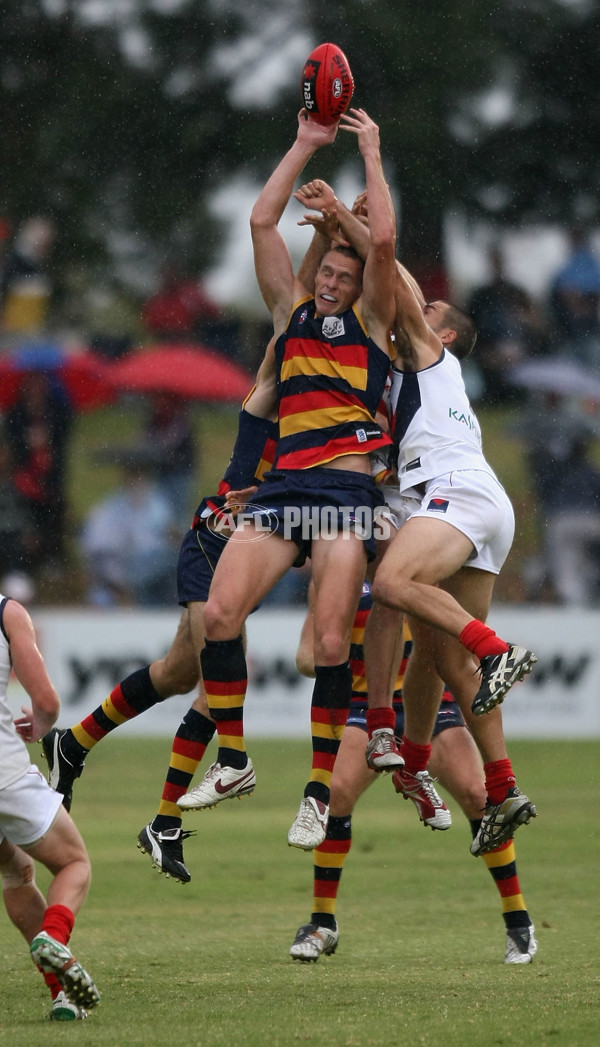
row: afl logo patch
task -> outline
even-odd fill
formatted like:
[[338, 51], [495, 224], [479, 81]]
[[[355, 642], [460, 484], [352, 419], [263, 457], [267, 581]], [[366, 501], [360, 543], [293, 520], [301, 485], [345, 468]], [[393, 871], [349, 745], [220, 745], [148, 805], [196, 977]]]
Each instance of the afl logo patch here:
[[449, 506], [449, 501], [444, 499], [436, 498], [432, 498], [429, 502], [427, 507], [427, 511], [441, 513], [445, 513]]

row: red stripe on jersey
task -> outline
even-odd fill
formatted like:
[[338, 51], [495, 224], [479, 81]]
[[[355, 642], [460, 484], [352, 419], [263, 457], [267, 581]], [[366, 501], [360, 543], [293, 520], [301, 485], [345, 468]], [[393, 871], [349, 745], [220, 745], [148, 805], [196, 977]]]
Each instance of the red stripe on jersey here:
[[355, 435], [331, 440], [319, 447], [299, 449], [278, 457], [277, 469], [304, 469], [320, 465], [324, 465], [329, 461], [346, 454], [367, 454], [382, 447], [388, 446], [391, 442], [387, 436], [370, 440], [366, 443], [359, 443]]
[[368, 347], [363, 344], [343, 344], [336, 339], [334, 348], [329, 342], [316, 338], [309, 338], [290, 336], [286, 342], [283, 358], [285, 363], [299, 357], [317, 360], [322, 359], [330, 359], [339, 364], [342, 368], [346, 367], [366, 369], [368, 358]]
[[282, 399], [280, 407], [280, 420], [293, 416], [313, 411], [325, 412], [337, 406], [347, 407], [351, 406], [359, 408], [365, 415], [365, 419], [371, 419], [359, 398], [346, 391], [338, 394], [330, 389], [299, 393], [295, 395], [289, 395]]

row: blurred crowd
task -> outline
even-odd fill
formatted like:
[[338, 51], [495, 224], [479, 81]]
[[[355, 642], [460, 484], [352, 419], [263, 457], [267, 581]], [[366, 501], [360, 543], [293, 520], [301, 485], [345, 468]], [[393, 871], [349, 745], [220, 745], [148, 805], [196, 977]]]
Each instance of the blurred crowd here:
[[[38, 597], [68, 572], [81, 572], [83, 600], [94, 607], [175, 605], [175, 568], [179, 543], [192, 509], [206, 492], [197, 489], [200, 455], [189, 400], [164, 390], [145, 395], [146, 418], [133, 443], [96, 453], [89, 468], [110, 464], [120, 472], [120, 482], [74, 526], [69, 509], [69, 449], [77, 407], [56, 363], [48, 367], [49, 352], [36, 352], [22, 365], [17, 386], [0, 392], [0, 590], [26, 600]], [[508, 276], [500, 244], [490, 246], [485, 278], [462, 304], [472, 314], [478, 329], [478, 344], [464, 370], [472, 403], [485, 421], [485, 409], [510, 409], [510, 438], [520, 440], [535, 519], [535, 549], [520, 567], [523, 586], [519, 599], [577, 606], [600, 606], [600, 265], [585, 227], [566, 232], [565, 259], [541, 297], [535, 297]], [[107, 360], [125, 359], [144, 344], [207, 346], [254, 369], [268, 332], [258, 323], [250, 340], [240, 318], [227, 313], [209, 296], [201, 280], [170, 261], [163, 266], [153, 293], [144, 301], [125, 305], [95, 291], [80, 335], [89, 352]], [[26, 349], [59, 343], [64, 295], [52, 258], [58, 232], [50, 219], [34, 215], [14, 231], [0, 221], [0, 363]], [[270, 596], [273, 602], [291, 603], [304, 601], [307, 579], [297, 571]]]

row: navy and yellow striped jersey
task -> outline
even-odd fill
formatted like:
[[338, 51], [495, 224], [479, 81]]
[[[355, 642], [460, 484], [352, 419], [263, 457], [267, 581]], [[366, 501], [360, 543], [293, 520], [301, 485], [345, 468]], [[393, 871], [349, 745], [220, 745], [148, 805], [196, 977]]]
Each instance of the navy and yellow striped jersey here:
[[380, 403], [390, 368], [390, 358], [368, 335], [355, 306], [338, 316], [317, 317], [313, 298], [304, 299], [294, 307], [287, 330], [277, 339], [275, 347], [279, 404], [279, 440], [274, 468], [282, 470], [311, 468], [324, 465], [340, 456], [353, 453], [366, 454], [390, 445], [391, 441], [374, 420]]

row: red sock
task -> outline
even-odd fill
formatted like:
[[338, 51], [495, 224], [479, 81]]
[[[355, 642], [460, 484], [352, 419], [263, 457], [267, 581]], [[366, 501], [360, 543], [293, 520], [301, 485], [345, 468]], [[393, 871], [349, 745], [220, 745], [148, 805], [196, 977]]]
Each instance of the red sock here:
[[52, 1000], [54, 1001], [61, 990], [61, 986], [55, 974], [43, 971], [39, 966], [38, 968], [43, 977], [46, 984], [50, 991]]
[[485, 780], [485, 784], [487, 795], [491, 803], [495, 805], [501, 803], [506, 799], [509, 789], [515, 786], [516, 780], [513, 771], [510, 759], [504, 759], [484, 764]]
[[45, 912], [41, 930], [46, 932], [62, 944], [67, 945], [74, 925], [75, 919], [74, 915], [70, 909], [65, 906], [59, 904], [55, 904], [48, 907]]
[[390, 707], [377, 707], [366, 709], [366, 720], [369, 738], [371, 738], [373, 732], [378, 729], [387, 728], [394, 730], [396, 723], [396, 715], [394, 709]]
[[432, 748], [431, 744], [422, 745], [412, 741], [403, 734], [401, 749], [401, 753], [405, 763], [405, 768], [407, 772], [414, 775], [419, 771], [426, 769], [431, 753]]
[[465, 626], [458, 637], [459, 641], [480, 660], [485, 656], [506, 653], [510, 646], [497, 636], [495, 632], [481, 621], [474, 619]]

